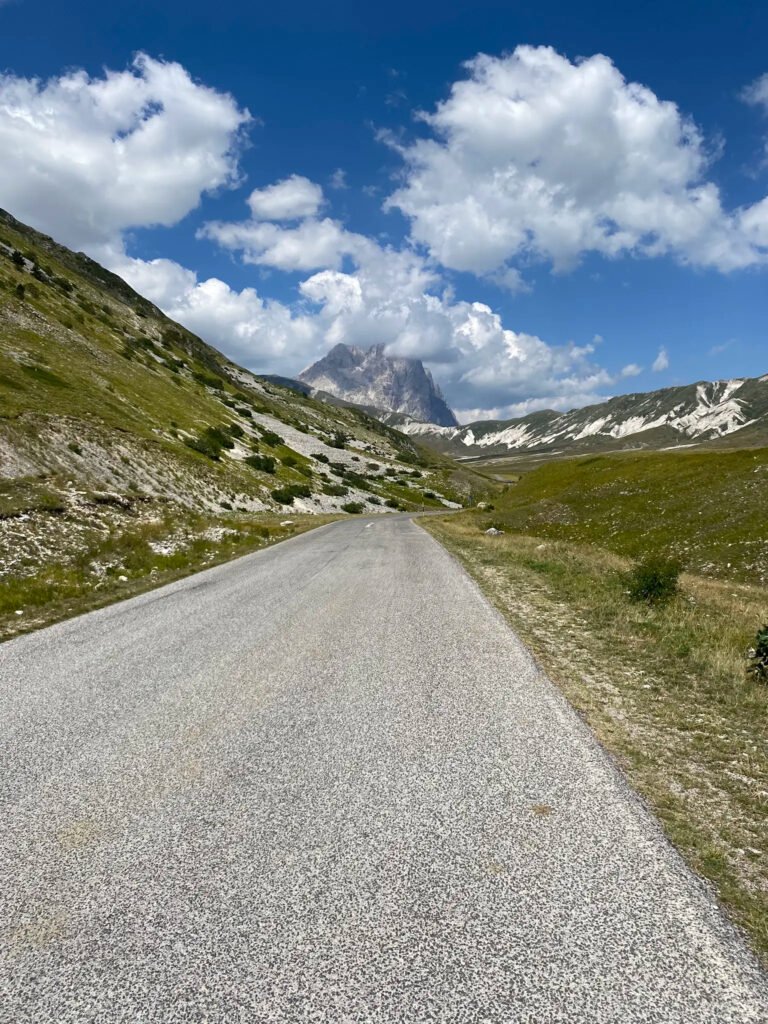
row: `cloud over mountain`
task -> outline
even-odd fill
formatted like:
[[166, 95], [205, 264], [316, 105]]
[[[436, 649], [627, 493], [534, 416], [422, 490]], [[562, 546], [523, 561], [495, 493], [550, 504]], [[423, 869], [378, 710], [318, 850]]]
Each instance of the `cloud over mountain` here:
[[[232, 96], [195, 81], [183, 66], [142, 54], [124, 71], [106, 71], [98, 78], [76, 70], [47, 81], [0, 75], [0, 204], [22, 219], [104, 262], [173, 316], [245, 364], [261, 371], [292, 375], [336, 345], [383, 346], [388, 355], [424, 359], [462, 420], [490, 414], [507, 416], [547, 406], [560, 409], [594, 400], [641, 369], [636, 352], [615, 353], [616, 372], [601, 367], [594, 345], [543, 339], [531, 330], [515, 330], [488, 301], [477, 302], [466, 286], [457, 298], [451, 270], [470, 271], [500, 294], [529, 291], [537, 263], [566, 273], [588, 252], [609, 258], [662, 256], [724, 271], [764, 263], [768, 246], [768, 199], [729, 212], [708, 173], [716, 152], [690, 118], [644, 86], [628, 82], [605, 55], [572, 62], [549, 47], [520, 47], [506, 57], [476, 56], [434, 112], [420, 115], [428, 135], [396, 146], [403, 159], [403, 179], [385, 204], [406, 214], [410, 232], [391, 242], [348, 228], [319, 183], [297, 172], [249, 190], [243, 219], [207, 220], [196, 237], [261, 270], [257, 285], [235, 289], [217, 276], [206, 277], [170, 259], [140, 259], [127, 250], [133, 228], [174, 225], [218, 190], [241, 184], [242, 135], [252, 117]], [[746, 89], [742, 98], [760, 110], [768, 110], [765, 75]], [[343, 171], [330, 176], [336, 200], [349, 189]], [[663, 348], [651, 367], [661, 373], [670, 363]], [[269, 292], [277, 277], [279, 299]]]

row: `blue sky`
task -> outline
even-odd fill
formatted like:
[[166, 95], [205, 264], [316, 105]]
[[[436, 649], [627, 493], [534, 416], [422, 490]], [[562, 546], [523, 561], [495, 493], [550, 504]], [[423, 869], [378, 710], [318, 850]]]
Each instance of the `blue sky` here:
[[648, 3], [617, 11], [614, 4], [419, 3], [292, 5], [92, 2], [69, 5], [0, 0], [0, 206], [69, 244], [88, 251], [239, 362], [265, 372], [296, 373], [337, 341], [386, 344], [391, 352], [424, 357], [462, 419], [582, 404], [604, 395], [722, 376], [755, 375], [768, 371], [765, 298], [768, 249], [768, 107], [768, 5], [756, 3]]

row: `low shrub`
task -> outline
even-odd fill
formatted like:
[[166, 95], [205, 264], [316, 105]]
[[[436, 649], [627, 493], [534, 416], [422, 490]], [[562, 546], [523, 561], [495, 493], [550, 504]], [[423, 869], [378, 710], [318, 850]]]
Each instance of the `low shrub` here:
[[184, 441], [185, 446], [215, 461], [220, 460], [221, 450], [221, 446], [213, 442], [204, 436], [199, 437], [185, 438]]
[[651, 604], [662, 604], [668, 601], [678, 593], [678, 582], [682, 566], [678, 560], [661, 555], [649, 555], [635, 565], [626, 578], [628, 593], [631, 600]]
[[348, 513], [353, 514], [357, 514], [362, 513], [364, 509], [364, 504], [357, 502], [349, 502], [342, 505], [342, 510]]
[[276, 447], [281, 445], [284, 443], [282, 438], [276, 433], [272, 431], [267, 430], [262, 432], [262, 439], [265, 444], [271, 447]]
[[223, 449], [234, 449], [234, 442], [225, 429], [214, 427], [207, 427], [198, 437], [185, 439], [184, 443], [188, 447], [208, 457], [214, 461], [219, 461]]
[[324, 494], [331, 496], [343, 496], [348, 494], [348, 488], [340, 484], [328, 483], [323, 485], [322, 490]]
[[269, 456], [254, 454], [245, 458], [244, 462], [256, 470], [270, 474], [275, 474], [276, 460]]
[[297, 467], [300, 463], [298, 457], [291, 453], [289, 453], [281, 457], [280, 462], [286, 467], [290, 468]]
[[208, 387], [215, 390], [223, 390], [224, 386], [224, 382], [220, 377], [198, 371], [193, 371], [192, 374], [193, 379], [205, 387]]
[[392, 509], [398, 509], [399, 505], [398, 501], [394, 499], [390, 498], [385, 501], [385, 506]]
[[208, 438], [213, 442], [219, 444], [220, 448], [234, 449], [234, 442], [227, 428], [212, 427], [208, 426], [204, 432], [204, 436]]
[[329, 459], [325, 454], [321, 453], [317, 453], [312, 455], [315, 460], [322, 463], [329, 464]]
[[337, 431], [328, 442], [329, 446], [338, 449], [344, 449], [348, 438], [343, 432]]
[[299, 484], [292, 484], [270, 491], [272, 498], [280, 504], [291, 505], [295, 498], [306, 498], [311, 497], [311, 491], [308, 486]]
[[748, 666], [747, 671], [748, 675], [757, 681], [768, 684], [768, 625], [764, 625], [757, 633], [752, 647], [748, 652]]

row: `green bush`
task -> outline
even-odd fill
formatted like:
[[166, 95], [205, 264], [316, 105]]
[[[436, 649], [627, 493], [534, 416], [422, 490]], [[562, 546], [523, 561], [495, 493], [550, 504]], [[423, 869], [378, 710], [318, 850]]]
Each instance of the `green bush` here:
[[270, 491], [272, 498], [280, 504], [291, 505], [296, 497], [305, 498], [311, 497], [311, 491], [308, 486], [299, 484], [293, 484]]
[[343, 496], [348, 494], [348, 488], [340, 484], [328, 483], [323, 485], [322, 490], [324, 494], [331, 496]]
[[270, 474], [274, 474], [276, 465], [276, 460], [269, 456], [254, 454], [245, 458], [244, 462], [256, 470]]
[[664, 604], [677, 594], [679, 577], [682, 567], [678, 560], [661, 555], [649, 555], [636, 564], [626, 577], [629, 596], [631, 600], [651, 604]]
[[215, 461], [219, 461], [221, 454], [221, 446], [204, 436], [199, 437], [185, 438], [184, 443], [187, 447]]
[[298, 457], [292, 453], [289, 453], [281, 457], [281, 463], [288, 468], [297, 467], [300, 463]]
[[312, 458], [319, 462], [327, 464], [329, 463], [329, 459], [325, 454], [321, 453], [312, 454]]
[[272, 431], [267, 430], [262, 432], [262, 439], [265, 444], [271, 447], [276, 447], [281, 445], [284, 443], [282, 438], [276, 433]]
[[225, 428], [207, 427], [203, 433], [196, 438], [185, 439], [186, 446], [216, 461], [220, 459], [222, 449], [234, 449], [234, 442]]
[[220, 377], [205, 373], [206, 372], [193, 371], [192, 374], [193, 379], [205, 387], [209, 387], [215, 390], [222, 390], [224, 386], [224, 382]]
[[748, 655], [749, 664], [747, 670], [749, 676], [758, 681], [764, 683], [768, 683], [768, 625], [764, 625], [758, 632], [755, 638], [753, 647], [749, 650]]
[[236, 438], [240, 438], [244, 436], [244, 430], [239, 424], [235, 423], [230, 423], [226, 429], [231, 436]]
[[336, 431], [328, 443], [330, 447], [338, 449], [344, 449], [348, 438], [342, 431]]
[[203, 436], [209, 440], [210, 442], [219, 446], [219, 448], [234, 449], [234, 442], [226, 427], [222, 428], [209, 426], [205, 430]]
[[357, 514], [362, 513], [364, 509], [364, 504], [357, 502], [349, 502], [342, 505], [342, 510], [348, 513], [353, 514]]
[[390, 498], [385, 501], [385, 506], [392, 509], [396, 509], [400, 506], [397, 500]]

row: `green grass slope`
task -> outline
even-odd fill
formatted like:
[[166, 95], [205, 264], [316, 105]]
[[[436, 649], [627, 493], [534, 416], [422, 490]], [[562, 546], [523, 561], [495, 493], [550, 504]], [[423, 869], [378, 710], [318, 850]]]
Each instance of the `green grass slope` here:
[[692, 573], [765, 585], [768, 580], [768, 448], [742, 450], [658, 452], [604, 455], [550, 462], [520, 476], [496, 503], [493, 520], [505, 530], [548, 538], [596, 545], [636, 559], [650, 552], [663, 552], [680, 557]]
[[[81, 594], [83, 579], [96, 584], [117, 576], [150, 573], [191, 566], [196, 543], [207, 550], [203, 562], [240, 552], [231, 531], [258, 546], [265, 522], [293, 517], [452, 507], [487, 485], [483, 478], [419, 447], [414, 442], [357, 409], [325, 405], [238, 367], [86, 256], [72, 252], [0, 211], [0, 617], [42, 609], [66, 589]], [[168, 545], [173, 549], [173, 565], [163, 563]]]

